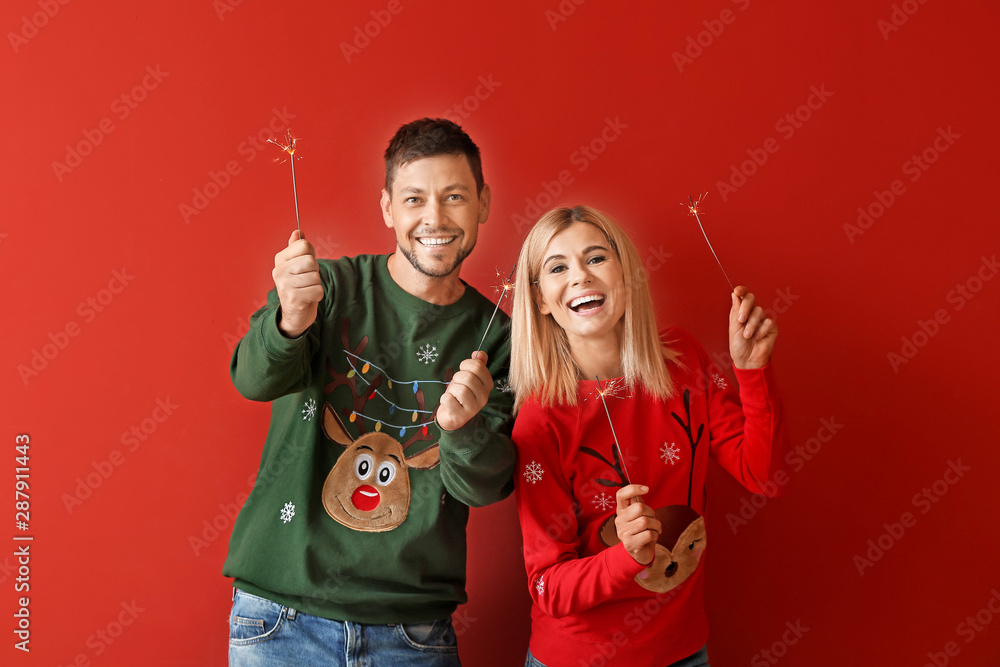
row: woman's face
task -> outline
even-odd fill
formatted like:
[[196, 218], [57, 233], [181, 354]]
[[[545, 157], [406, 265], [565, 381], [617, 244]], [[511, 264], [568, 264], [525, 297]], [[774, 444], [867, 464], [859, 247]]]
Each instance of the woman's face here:
[[602, 232], [596, 226], [583, 222], [574, 222], [571, 226], [554, 236], [545, 251], [538, 281], [538, 303], [541, 313], [550, 314], [565, 331], [572, 350], [582, 343], [593, 344], [605, 339], [609, 345], [618, 347], [625, 309], [626, 293], [621, 263]]

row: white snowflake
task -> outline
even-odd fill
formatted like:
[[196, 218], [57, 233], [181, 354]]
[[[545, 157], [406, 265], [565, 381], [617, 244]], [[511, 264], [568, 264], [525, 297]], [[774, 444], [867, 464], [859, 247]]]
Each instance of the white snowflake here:
[[660, 452], [660, 456], [665, 464], [674, 464], [680, 460], [680, 451], [675, 443], [667, 443], [665, 442], [661, 448]]
[[314, 399], [310, 398], [304, 405], [302, 412], [303, 416], [303, 420], [312, 421], [316, 413], [316, 403]]
[[539, 596], [543, 595], [545, 590], [544, 575], [539, 576], [535, 583], [535, 588]]
[[541, 466], [541, 465], [534, 461], [526, 465], [524, 471], [524, 477], [527, 482], [533, 484], [541, 481], [544, 471]]
[[283, 523], [287, 523], [291, 521], [292, 518], [295, 514], [295, 505], [290, 502], [286, 502], [281, 512], [280, 517]]
[[436, 347], [429, 344], [426, 344], [421, 347], [417, 353], [418, 360], [426, 364], [429, 364], [437, 359], [440, 354], [436, 351]]
[[725, 389], [727, 385], [725, 378], [719, 374], [713, 372], [712, 379], [714, 383], [718, 389]]
[[596, 508], [602, 511], [606, 511], [614, 507], [615, 504], [611, 497], [607, 494], [603, 492], [593, 498], [592, 501]]

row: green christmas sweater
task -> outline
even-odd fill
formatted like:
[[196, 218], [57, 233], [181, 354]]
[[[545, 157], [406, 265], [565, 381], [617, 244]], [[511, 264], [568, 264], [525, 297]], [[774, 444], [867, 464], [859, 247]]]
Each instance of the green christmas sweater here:
[[300, 338], [288, 339], [279, 331], [280, 311], [276, 290], [270, 290], [266, 305], [252, 316], [250, 329], [234, 351], [230, 370], [237, 390], [248, 399], [273, 402], [271, 420], [253, 490], [235, 521], [224, 571], [240, 589], [316, 616], [363, 623], [412, 623], [448, 617], [465, 600], [466, 530], [469, 508], [499, 501], [511, 492], [515, 453], [510, 437], [512, 396], [504, 390], [509, 364], [509, 319], [499, 311], [483, 346], [495, 385], [487, 406], [464, 427], [447, 433], [437, 427], [433, 415], [452, 375], [477, 347], [496, 305], [468, 285], [457, 302], [444, 306], [431, 304], [405, 292], [390, 278], [386, 255], [319, 261], [324, 293], [316, 321]]

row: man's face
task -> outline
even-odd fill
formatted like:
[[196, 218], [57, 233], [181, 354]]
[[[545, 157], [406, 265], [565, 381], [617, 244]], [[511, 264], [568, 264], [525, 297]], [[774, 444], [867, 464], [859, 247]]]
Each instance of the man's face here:
[[475, 179], [465, 155], [440, 155], [414, 160], [397, 168], [390, 195], [386, 190], [382, 191], [381, 206], [386, 227], [394, 229], [399, 250], [417, 271], [427, 276], [438, 278], [447, 276], [457, 271], [475, 246], [479, 225], [485, 222], [489, 214], [490, 196], [489, 185], [484, 185], [481, 195], [477, 195]]

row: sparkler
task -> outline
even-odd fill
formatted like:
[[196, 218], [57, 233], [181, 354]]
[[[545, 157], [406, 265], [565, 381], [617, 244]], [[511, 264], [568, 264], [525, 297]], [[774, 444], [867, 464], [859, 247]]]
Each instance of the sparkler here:
[[[477, 350], [481, 350], [487, 334], [503, 299], [507, 292], [513, 289], [514, 285], [512, 281], [516, 268], [516, 264], [515, 264], [506, 280], [502, 280], [500, 288], [500, 294], [496, 306], [484, 332], [482, 339]], [[498, 277], [502, 277], [501, 276], [498, 270], [497, 273]]]
[[277, 146], [284, 152], [288, 154], [291, 166], [291, 170], [293, 190], [293, 195], [295, 206], [297, 228], [299, 232], [299, 238], [303, 238], [299, 220], [299, 213], [294, 165], [297, 158], [295, 154], [297, 139], [293, 137], [289, 131], [285, 133], [284, 144], [274, 139], [268, 139], [268, 142]]
[[619, 388], [615, 381], [610, 382], [606, 390], [602, 385], [599, 376], [595, 376], [598, 384], [598, 394], [601, 398], [613, 436], [615, 445], [621, 465], [622, 471], [626, 480], [630, 485], [632, 482], [625, 463], [625, 458], [620, 447], [614, 428], [612, 419], [605, 398], [605, 396], [615, 391]]
[[719, 266], [730, 285], [731, 289], [735, 290], [733, 284], [721, 263], [708, 238], [700, 219], [699, 213], [700, 211], [700, 204], [702, 200], [707, 194], [707, 192], [700, 196], [696, 202], [689, 194], [689, 205], [684, 205], [682, 201], [681, 206], [688, 206], [689, 213], [696, 218], [703, 235]]

